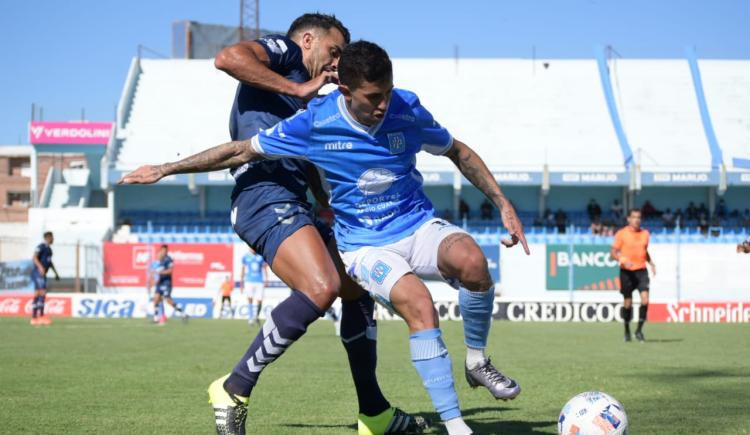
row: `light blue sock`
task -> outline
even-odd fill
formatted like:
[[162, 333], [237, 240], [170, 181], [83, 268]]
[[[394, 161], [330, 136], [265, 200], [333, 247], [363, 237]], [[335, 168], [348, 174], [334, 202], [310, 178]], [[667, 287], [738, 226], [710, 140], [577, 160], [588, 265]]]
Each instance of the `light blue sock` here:
[[459, 290], [459, 303], [460, 311], [464, 324], [464, 328], [465, 344], [470, 347], [480, 349], [486, 348], [490, 328], [492, 319], [492, 314], [495, 291], [494, 286], [485, 292], [473, 292], [461, 287]]
[[429, 329], [414, 333], [410, 337], [410, 346], [412, 362], [423, 381], [423, 384], [431, 398], [434, 406], [443, 421], [461, 416], [457, 394], [454, 385], [451, 360], [442, 338], [440, 329]]

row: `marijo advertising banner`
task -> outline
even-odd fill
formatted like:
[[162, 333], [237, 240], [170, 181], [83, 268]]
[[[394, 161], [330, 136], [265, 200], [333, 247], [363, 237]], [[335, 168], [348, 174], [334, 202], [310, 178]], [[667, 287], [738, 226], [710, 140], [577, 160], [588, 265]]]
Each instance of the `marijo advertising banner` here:
[[7, 291], [17, 292], [33, 290], [33, 284], [30, 277], [34, 266], [32, 260], [19, 260], [21, 261], [4, 262], [0, 262], [0, 292]]
[[110, 122], [43, 122], [31, 122], [29, 125], [29, 140], [32, 145], [57, 144], [80, 145], [107, 145], [112, 134], [113, 124]]
[[[174, 261], [173, 282], [173, 287], [204, 288], [214, 288], [218, 289], [225, 276], [232, 273], [233, 244], [170, 244], [168, 254]], [[122, 244], [107, 242], [104, 246], [104, 287], [146, 287], [147, 283], [148, 266], [153, 261], [157, 261], [160, 245], [134, 244]]]
[[[32, 315], [32, 309], [33, 295], [0, 295], [0, 316], [19, 316], [24, 317]], [[45, 302], [45, 315], [53, 317], [70, 317], [72, 314], [72, 301], [70, 295], [48, 295]]]
[[[574, 245], [571, 250], [570, 245], [552, 244], [546, 246], [546, 286], [548, 290], [619, 290], [620, 286], [619, 279], [619, 264], [609, 256], [610, 247], [606, 245]], [[570, 286], [571, 274], [572, 272], [572, 289]]]

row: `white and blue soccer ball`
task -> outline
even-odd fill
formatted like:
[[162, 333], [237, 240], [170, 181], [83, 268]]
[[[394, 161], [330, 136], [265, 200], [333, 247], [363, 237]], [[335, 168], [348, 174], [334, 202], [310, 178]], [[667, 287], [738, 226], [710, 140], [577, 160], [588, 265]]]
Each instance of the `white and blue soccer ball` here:
[[628, 431], [628, 419], [624, 407], [614, 397], [602, 392], [584, 392], [572, 398], [564, 405], [558, 419], [558, 435], [626, 435]]

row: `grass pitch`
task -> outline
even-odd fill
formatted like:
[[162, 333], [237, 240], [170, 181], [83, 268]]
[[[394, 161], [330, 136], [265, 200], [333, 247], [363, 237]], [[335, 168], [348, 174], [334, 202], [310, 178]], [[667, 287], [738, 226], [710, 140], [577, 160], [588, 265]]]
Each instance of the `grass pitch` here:
[[[494, 323], [489, 348], [497, 366], [520, 382], [524, 392], [513, 402], [496, 402], [487, 391], [470, 389], [462, 377], [462, 323], [446, 322], [442, 326], [453, 358], [459, 396], [465, 418], [478, 434], [521, 434], [556, 433], [556, 420], [561, 406], [575, 394], [589, 390], [602, 390], [622, 401], [629, 415], [631, 434], [750, 434], [750, 325], [649, 324], [645, 330], [648, 343], [623, 343], [620, 324]], [[0, 318], [0, 433], [79, 434], [212, 434], [213, 416], [204, 390], [212, 380], [230, 371], [258, 330], [240, 321], [192, 320], [187, 326], [174, 319], [165, 327], [152, 326], [143, 319], [127, 320], [59, 319], [50, 327], [30, 327], [26, 318]], [[251, 398], [248, 434], [355, 434], [357, 403], [344, 351], [329, 322], [320, 321], [278, 361], [265, 371]], [[403, 322], [379, 322], [379, 378], [384, 391], [394, 405], [438, 419], [409, 359], [407, 330]], [[440, 425], [430, 433], [445, 433]]]

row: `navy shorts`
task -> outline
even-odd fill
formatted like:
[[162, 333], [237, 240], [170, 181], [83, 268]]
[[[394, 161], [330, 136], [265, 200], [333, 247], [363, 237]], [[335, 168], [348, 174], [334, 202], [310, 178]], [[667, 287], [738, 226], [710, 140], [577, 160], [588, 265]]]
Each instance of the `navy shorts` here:
[[46, 277], [41, 275], [38, 273], [32, 273], [31, 278], [35, 290], [45, 289], [46, 290], [47, 285], [47, 281]]
[[163, 283], [161, 284], [157, 284], [155, 292], [163, 297], [166, 298], [171, 298], [172, 286], [170, 283]]
[[309, 202], [290, 199], [285, 202], [281, 201], [259, 205], [250, 194], [241, 194], [235, 198], [232, 204], [231, 218], [234, 232], [256, 252], [264, 257], [265, 261], [272, 267], [274, 258], [279, 247], [284, 240], [306, 225], [315, 225], [326, 246], [333, 237], [333, 232], [329, 226], [314, 217], [314, 213]]

